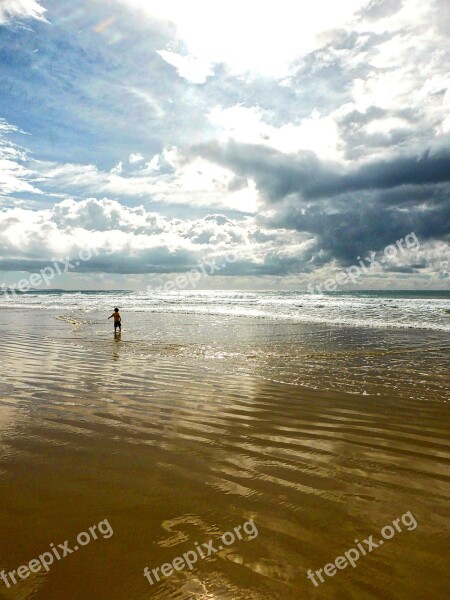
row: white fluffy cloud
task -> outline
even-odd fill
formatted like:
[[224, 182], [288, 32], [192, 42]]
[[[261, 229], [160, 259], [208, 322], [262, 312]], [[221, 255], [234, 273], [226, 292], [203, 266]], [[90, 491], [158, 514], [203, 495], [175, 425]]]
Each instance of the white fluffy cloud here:
[[131, 153], [129, 157], [129, 163], [132, 164], [138, 163], [144, 160], [144, 156], [142, 154], [138, 153]]
[[253, 180], [237, 180], [232, 171], [199, 157], [188, 159], [175, 148], [166, 149], [154, 156], [146, 157], [139, 153], [132, 153], [117, 164], [109, 171], [102, 170], [92, 164], [61, 163], [32, 160], [27, 150], [11, 142], [8, 136], [20, 130], [0, 118], [0, 197], [18, 193], [37, 194], [40, 198], [44, 194], [54, 197], [69, 196], [106, 196], [125, 199], [129, 198], [169, 205], [180, 205], [206, 207], [216, 210], [230, 209], [254, 213], [257, 206], [257, 194]]
[[31, 18], [41, 20], [45, 20], [44, 16], [46, 9], [39, 4], [36, 0], [3, 0], [0, 4], [0, 25], [8, 22], [14, 19]]
[[243, 181], [237, 190], [234, 185], [235, 177], [232, 171], [200, 158], [196, 158], [188, 162], [175, 150], [165, 150], [139, 167], [145, 157], [130, 160], [133, 170], [125, 172], [125, 164], [121, 162], [108, 172], [99, 169], [93, 165], [42, 163], [34, 163], [35, 169], [44, 180], [48, 189], [73, 195], [81, 192], [91, 195], [105, 195], [126, 198], [134, 198], [166, 204], [177, 204], [254, 212], [256, 208], [257, 193], [253, 181]]
[[161, 50], [157, 52], [166, 62], [172, 65], [176, 68], [179, 75], [192, 83], [196, 83], [200, 84], [205, 82], [207, 77], [213, 74], [213, 70], [210, 63], [204, 60], [196, 58], [192, 56], [183, 56], [177, 53], [165, 50]]
[[[225, 256], [233, 256], [235, 261], [219, 274], [228, 278], [232, 287], [234, 280], [245, 287], [240, 277], [260, 276], [259, 286], [289, 289], [300, 289], [309, 283], [317, 284], [335, 276], [343, 269], [334, 259], [320, 261], [321, 251], [314, 236], [282, 229], [269, 230], [259, 227], [250, 219], [234, 222], [222, 214], [212, 214], [204, 218], [187, 220], [166, 218], [157, 213], [147, 212], [144, 207], [128, 208], [113, 200], [92, 198], [78, 202], [68, 198], [51, 208], [35, 211], [18, 208], [0, 211], [0, 268], [4, 269], [3, 280], [13, 281], [7, 273], [34, 272], [54, 261], [70, 257], [73, 263], [83, 250], [92, 249], [92, 259], [83, 261], [81, 270], [86, 278], [90, 272], [93, 279], [84, 283], [95, 286], [97, 273], [132, 274], [166, 274], [185, 271], [214, 259], [220, 264]], [[358, 283], [370, 287], [389, 287], [395, 278], [407, 277], [408, 284], [435, 287], [442, 286], [449, 277], [448, 245], [438, 242], [422, 243], [419, 250], [399, 252], [385, 267], [372, 268]]]
[[[52, 257], [75, 256], [85, 247], [98, 248], [101, 259], [111, 265], [118, 261], [136, 273], [146, 268], [151, 272], [177, 270], [181, 267], [209, 257], [233, 253], [241, 264], [250, 263], [262, 266], [268, 255], [283, 255], [307, 245], [307, 237], [300, 234], [292, 235], [283, 230], [275, 231], [265, 231], [245, 220], [237, 223], [220, 214], [213, 214], [201, 219], [186, 220], [165, 218], [159, 214], [146, 211], [144, 207], [128, 208], [113, 200], [92, 198], [77, 202], [69, 198], [49, 209], [34, 211], [18, 208], [6, 210], [0, 213], [0, 228], [1, 234], [0, 261], [9, 258], [17, 267], [30, 261], [39, 260], [50, 261]], [[91, 266], [94, 271], [99, 265], [94, 261]], [[153, 267], [148, 264], [151, 256], [154, 260]]]
[[315, 109], [308, 118], [300, 119], [298, 123], [288, 123], [278, 127], [268, 124], [265, 119], [270, 118], [270, 114], [265, 115], [259, 107], [255, 106], [250, 108], [239, 105], [223, 109], [219, 107], [214, 108], [209, 115], [211, 122], [217, 129], [217, 140], [224, 142], [230, 140], [250, 144], [263, 145], [287, 153], [295, 153], [302, 150], [309, 150], [316, 153], [321, 158], [327, 160], [335, 160], [342, 159], [342, 145], [339, 137], [337, 124], [333, 116], [323, 116]]

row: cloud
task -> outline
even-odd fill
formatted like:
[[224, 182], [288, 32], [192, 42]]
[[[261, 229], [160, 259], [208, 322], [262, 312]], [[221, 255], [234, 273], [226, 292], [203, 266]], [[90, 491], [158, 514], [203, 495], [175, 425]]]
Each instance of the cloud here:
[[259, 3], [256, 13], [254, 3], [231, 0], [225, 3], [213, 3], [208, 0], [196, 0], [192, 3], [187, 3], [183, 0], [168, 0], [150, 3], [145, 0], [120, 0], [124, 5], [147, 16], [149, 18], [172, 22], [176, 27], [178, 36], [190, 55], [205, 63], [225, 64], [233, 72], [240, 73], [251, 71], [273, 76], [281, 76], [287, 73], [290, 63], [300, 55], [306, 53], [315, 47], [319, 34], [331, 27], [338, 27], [350, 20], [361, 4], [360, 0], [351, 0], [338, 4], [332, 0], [318, 0], [313, 4], [294, 3], [290, 0]]
[[32, 182], [35, 177], [32, 171], [25, 166], [27, 159], [27, 155], [24, 149], [10, 141], [9, 136], [13, 133], [18, 132], [22, 133], [19, 129], [0, 118], [0, 198], [15, 193], [24, 193], [41, 194], [40, 190], [35, 187]]
[[141, 162], [143, 159], [144, 161], [144, 156], [142, 154], [138, 153], [131, 153], [129, 157], [129, 163], [131, 164], [135, 164]]
[[400, 157], [382, 160], [377, 160], [345, 168], [341, 165], [320, 161], [314, 153], [305, 151], [294, 154], [285, 154], [266, 146], [231, 142], [223, 145], [216, 142], [211, 144], [194, 146], [191, 151], [192, 155], [197, 155], [231, 169], [240, 176], [253, 177], [259, 190], [272, 202], [276, 202], [294, 193], [303, 199], [328, 198], [345, 193], [366, 190], [394, 188], [398, 186], [410, 184], [422, 185], [429, 183], [450, 182], [450, 150], [444, 150], [433, 154], [428, 151], [419, 156]]
[[276, 270], [275, 256], [284, 256], [286, 244], [292, 245], [288, 252], [301, 252], [307, 248], [307, 237], [300, 235], [293, 236], [284, 230], [270, 232], [244, 221], [235, 223], [224, 215], [215, 214], [199, 219], [168, 219], [155, 212], [148, 212], [144, 207], [128, 208], [113, 200], [91, 198], [78, 202], [68, 199], [58, 203], [52, 208], [35, 211], [15, 208], [0, 212], [1, 243], [0, 248], [0, 268], [6, 271], [37, 270], [56, 257], [77, 256], [80, 250], [87, 247], [98, 249], [91, 260], [79, 266], [86, 272], [147, 273], [163, 273], [184, 271], [202, 261], [232, 253], [238, 258], [228, 270], [226, 274], [265, 273]]
[[403, 4], [402, 0], [371, 0], [358, 14], [369, 21], [382, 19], [383, 18], [389, 17], [397, 13], [401, 9]]
[[40, 3], [35, 0], [3, 0], [0, 6], [0, 26], [16, 19], [24, 19], [31, 18], [43, 21], [45, 21], [44, 15], [46, 10]]
[[159, 50], [158, 53], [166, 62], [172, 65], [176, 68], [179, 75], [184, 78], [190, 83], [201, 84], [205, 82], [208, 76], [212, 75], [214, 71], [210, 63], [192, 56], [183, 56], [177, 53], [166, 50]]
[[342, 156], [339, 148], [338, 129], [335, 120], [329, 116], [323, 116], [315, 109], [310, 116], [302, 119], [297, 123], [290, 122], [279, 126], [272, 125], [266, 121], [267, 116], [261, 108], [256, 106], [250, 107], [236, 105], [226, 108], [215, 107], [210, 113], [209, 117], [211, 122], [217, 129], [215, 137], [217, 142], [225, 142], [231, 139], [235, 142], [264, 146], [282, 152], [291, 153], [303, 150], [310, 150], [323, 158], [330, 159], [338, 159]]
[[[239, 251], [240, 259], [227, 274], [284, 278], [321, 276], [342, 265], [353, 264], [360, 254], [378, 250], [415, 230], [423, 245], [437, 249], [448, 240], [450, 177], [450, 93], [447, 1], [424, 3], [417, 0], [356, 0], [342, 4], [326, 0], [305, 6], [287, 1], [262, 3], [256, 16], [253, 5], [232, 0], [222, 5], [204, 0], [185, 1], [81, 0], [74, 5], [47, 0], [45, 16], [38, 2], [2, 2], [0, 20], [14, 17], [18, 25], [2, 27], [0, 86], [0, 175], [2, 214], [2, 265], [9, 269], [75, 250], [87, 240], [95, 240], [99, 248], [113, 248], [112, 256], [100, 255], [85, 269], [144, 273], [146, 269], [176, 271], [209, 254], [227, 249]], [[383, 276], [395, 273], [418, 278], [432, 276], [436, 258], [432, 251], [415, 263], [404, 260], [386, 267]], [[18, 17], [34, 16], [31, 28]]]
[[423, 242], [449, 239], [450, 223], [450, 202], [447, 195], [439, 204], [422, 202], [401, 208], [377, 204], [375, 196], [367, 201], [347, 198], [342, 202], [328, 207], [323, 204], [303, 207], [290, 203], [284, 206], [265, 222], [266, 227], [287, 227], [317, 235], [319, 248], [325, 252], [327, 260], [336, 259], [346, 265], [355, 263], [357, 258], [371, 251], [379, 251], [414, 231]]
[[237, 190], [230, 185], [235, 175], [229, 170], [199, 158], [186, 162], [176, 149], [165, 149], [162, 153], [157, 154], [145, 165], [138, 168], [144, 157], [131, 161], [132, 171], [127, 170], [125, 164], [120, 161], [111, 171], [102, 171], [94, 165], [30, 162], [42, 181], [41, 187], [50, 192], [62, 191], [68, 194], [81, 196], [104, 195], [118, 197], [124, 200], [131, 199], [143, 199], [149, 202], [170, 205], [184, 205], [217, 208], [225, 208], [250, 212], [255, 211], [256, 195], [252, 182], [247, 182]]
[[[81, 250], [92, 249], [92, 257], [71, 270], [73, 274], [165, 274], [183, 272], [211, 260], [217, 260], [217, 264], [223, 264], [224, 256], [233, 254], [235, 261], [219, 274], [242, 285], [241, 277], [260, 278], [266, 287], [284, 285], [295, 289], [331, 276], [339, 269], [340, 261], [333, 258], [334, 247], [323, 243], [332, 240], [336, 229], [331, 221], [324, 223], [333, 229], [325, 234], [317, 219], [313, 219], [316, 235], [297, 232], [273, 224], [266, 228], [246, 219], [236, 222], [221, 214], [212, 214], [204, 218], [187, 220], [163, 218], [160, 214], [149, 212], [142, 207], [128, 208], [113, 200], [92, 198], [78, 202], [68, 199], [58, 203], [52, 208], [37, 211], [15, 208], [0, 212], [0, 267], [5, 273], [36, 272], [53, 262], [68, 257], [75, 261]], [[445, 281], [448, 271], [448, 247], [437, 241], [430, 242], [420, 239], [420, 250], [399, 255], [381, 270], [376, 270], [370, 277], [384, 276], [383, 285], [398, 273], [410, 274], [415, 282], [429, 285]], [[355, 243], [348, 222], [342, 231], [349, 243]], [[289, 228], [296, 225], [294, 216], [290, 214]], [[376, 249], [377, 240], [373, 237], [371, 249]], [[388, 239], [386, 232], [387, 243], [395, 243], [397, 238]], [[387, 217], [379, 215], [378, 224]]]
[[[327, 278], [340, 267], [334, 257], [333, 238], [339, 248], [339, 217], [323, 221], [313, 218], [315, 235], [296, 232], [283, 227], [264, 228], [247, 219], [236, 222], [221, 214], [212, 214], [204, 218], [187, 220], [163, 218], [160, 214], [149, 212], [142, 207], [128, 208], [115, 201], [92, 198], [78, 202], [68, 199], [58, 203], [51, 209], [38, 210], [10, 209], [0, 213], [0, 268], [6, 272], [37, 271], [52, 263], [54, 259], [69, 257], [75, 260], [82, 249], [93, 248], [92, 258], [73, 269], [73, 273], [158, 274], [183, 272], [215, 258], [222, 265], [224, 256], [233, 254], [236, 260], [219, 274], [226, 277], [264, 277], [267, 285], [279, 285], [277, 278], [285, 278], [288, 286], [301, 287], [309, 282]], [[417, 275], [429, 281], [445, 280], [448, 269], [448, 247], [437, 241], [428, 242], [419, 236], [421, 244], [419, 251], [401, 253], [380, 271], [385, 277], [397, 273]], [[346, 224], [342, 226], [342, 236], [351, 244], [355, 243], [352, 227], [364, 236], [356, 217], [352, 224], [346, 214]], [[399, 227], [382, 233], [385, 245], [394, 243], [406, 233]], [[378, 240], [372, 236], [370, 246], [372, 250], [377, 249]], [[386, 217], [386, 213], [377, 216], [378, 227]], [[289, 227], [296, 226], [295, 216], [291, 213]], [[364, 251], [362, 246], [350, 248], [352, 252]], [[358, 264], [354, 257], [350, 264]], [[312, 214], [302, 217], [307, 220]]]
[[286, 155], [263, 146], [230, 143], [225, 145], [213, 144], [193, 148], [192, 152], [232, 169], [237, 175], [253, 179], [268, 212], [260, 217], [265, 226], [291, 229], [314, 235], [327, 260], [337, 259], [346, 264], [355, 262], [357, 256], [370, 251], [376, 251], [413, 231], [424, 240], [446, 239], [450, 231], [450, 150], [433, 154], [426, 152], [420, 157], [395, 157], [390, 160], [376, 161], [346, 168], [321, 161], [311, 152]]

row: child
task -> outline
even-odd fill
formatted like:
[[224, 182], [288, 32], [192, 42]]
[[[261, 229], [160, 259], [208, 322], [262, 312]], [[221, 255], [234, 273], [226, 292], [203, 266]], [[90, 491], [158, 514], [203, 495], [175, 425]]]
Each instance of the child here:
[[118, 326], [120, 333], [121, 331], [121, 317], [118, 308], [115, 308], [114, 311], [110, 317], [107, 318], [109, 319], [113, 317], [114, 317], [114, 332], [115, 330], [115, 333]]

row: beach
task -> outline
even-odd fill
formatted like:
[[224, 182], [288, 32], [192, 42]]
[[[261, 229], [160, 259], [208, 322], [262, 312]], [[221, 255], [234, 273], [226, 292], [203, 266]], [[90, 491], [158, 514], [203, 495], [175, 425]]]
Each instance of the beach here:
[[[297, 320], [279, 308], [293, 297], [269, 298], [239, 312], [236, 301], [208, 303], [199, 292], [196, 302], [169, 298], [145, 310], [145, 302], [111, 292], [101, 295], [63, 294], [24, 297], [12, 305], [3, 299], [0, 313], [2, 370], [0, 379], [1, 497], [0, 569], [8, 573], [68, 539], [72, 549], [78, 534], [107, 519], [109, 531], [36, 573], [0, 589], [0, 598], [60, 600], [62, 596], [73, 599], [217, 598], [224, 599], [399, 599], [446, 598], [446, 558], [448, 550], [449, 438], [449, 337], [443, 313], [448, 294], [424, 299], [436, 306], [436, 319], [416, 328], [400, 323], [368, 323], [373, 299], [360, 311], [356, 295], [347, 308], [360, 315], [335, 321], [316, 318], [306, 295]], [[231, 531], [235, 540], [203, 559], [198, 553], [194, 565], [163, 575], [160, 567], [212, 540], [218, 540]], [[326, 576], [322, 568], [370, 536], [381, 544], [359, 557], [355, 563]], [[119, 301], [123, 320], [123, 334], [115, 337], [108, 316]], [[411, 309], [408, 298], [392, 301], [406, 314]], [[388, 539], [379, 533], [388, 525], [395, 533]], [[159, 568], [151, 583], [143, 572]], [[248, 524], [241, 540], [234, 528]], [[314, 584], [307, 574], [322, 569]], [[260, 315], [272, 301], [272, 313]]]
[[0, 0], [0, 600], [448, 600], [450, 531], [450, 1], [389, 0], [226, 2], [171, 0]]

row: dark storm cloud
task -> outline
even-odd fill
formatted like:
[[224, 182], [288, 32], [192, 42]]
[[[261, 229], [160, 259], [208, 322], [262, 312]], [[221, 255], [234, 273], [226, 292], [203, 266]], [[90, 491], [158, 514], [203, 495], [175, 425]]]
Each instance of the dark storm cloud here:
[[401, 210], [395, 206], [387, 206], [377, 202], [378, 198], [375, 195], [366, 202], [353, 198], [348, 198], [333, 205], [332, 211], [321, 203], [304, 207], [291, 202], [284, 205], [266, 224], [275, 227], [284, 227], [312, 233], [317, 236], [318, 248], [324, 250], [330, 258], [334, 257], [344, 264], [353, 264], [358, 256], [362, 256], [371, 251], [378, 251], [411, 233], [415, 233], [421, 243], [430, 240], [447, 239], [450, 235], [450, 198], [444, 199], [441, 204], [418, 204]]
[[229, 142], [226, 146], [215, 143], [193, 147], [192, 153], [232, 169], [237, 175], [254, 178], [260, 191], [272, 202], [276, 202], [294, 193], [305, 200], [312, 199], [329, 198], [350, 192], [393, 188], [404, 185], [419, 185], [446, 182], [450, 182], [450, 150], [443, 150], [434, 154], [425, 151], [421, 156], [401, 157], [375, 161], [352, 169], [346, 172], [334, 165], [321, 162], [314, 153], [306, 151], [288, 155], [265, 146]]
[[300, 153], [296, 156], [284, 154], [262, 146], [235, 144], [220, 145], [211, 144], [193, 149], [195, 153], [233, 169], [238, 175], [253, 178], [269, 208], [275, 208], [275, 214], [263, 222], [265, 226], [291, 229], [314, 234], [317, 240], [316, 254], [311, 256], [312, 261], [326, 262], [334, 257], [345, 264], [354, 263], [357, 256], [372, 251], [380, 250], [413, 232], [422, 240], [445, 239], [450, 233], [450, 187], [445, 183], [450, 181], [450, 151], [433, 154], [426, 152], [420, 157], [395, 158], [376, 161], [342, 173], [337, 168], [322, 162], [312, 153]]
[[[345, 141], [345, 156], [347, 160], [358, 160], [368, 155], [377, 149], [394, 149], [406, 144], [409, 139], [420, 133], [422, 116], [420, 110], [409, 108], [405, 109], [389, 110], [376, 106], [370, 106], [363, 112], [356, 109], [336, 119], [336, 122], [341, 139]], [[374, 122], [383, 119], [396, 119], [398, 123], [397, 127], [385, 132], [379, 131], [371, 133], [366, 130], [367, 126]]]
[[376, 202], [382, 204], [396, 206], [400, 208], [408, 205], [424, 203], [429, 205], [445, 203], [446, 199], [450, 198], [450, 184], [446, 183], [441, 184], [413, 185], [404, 185], [394, 189], [388, 189], [377, 193]]

